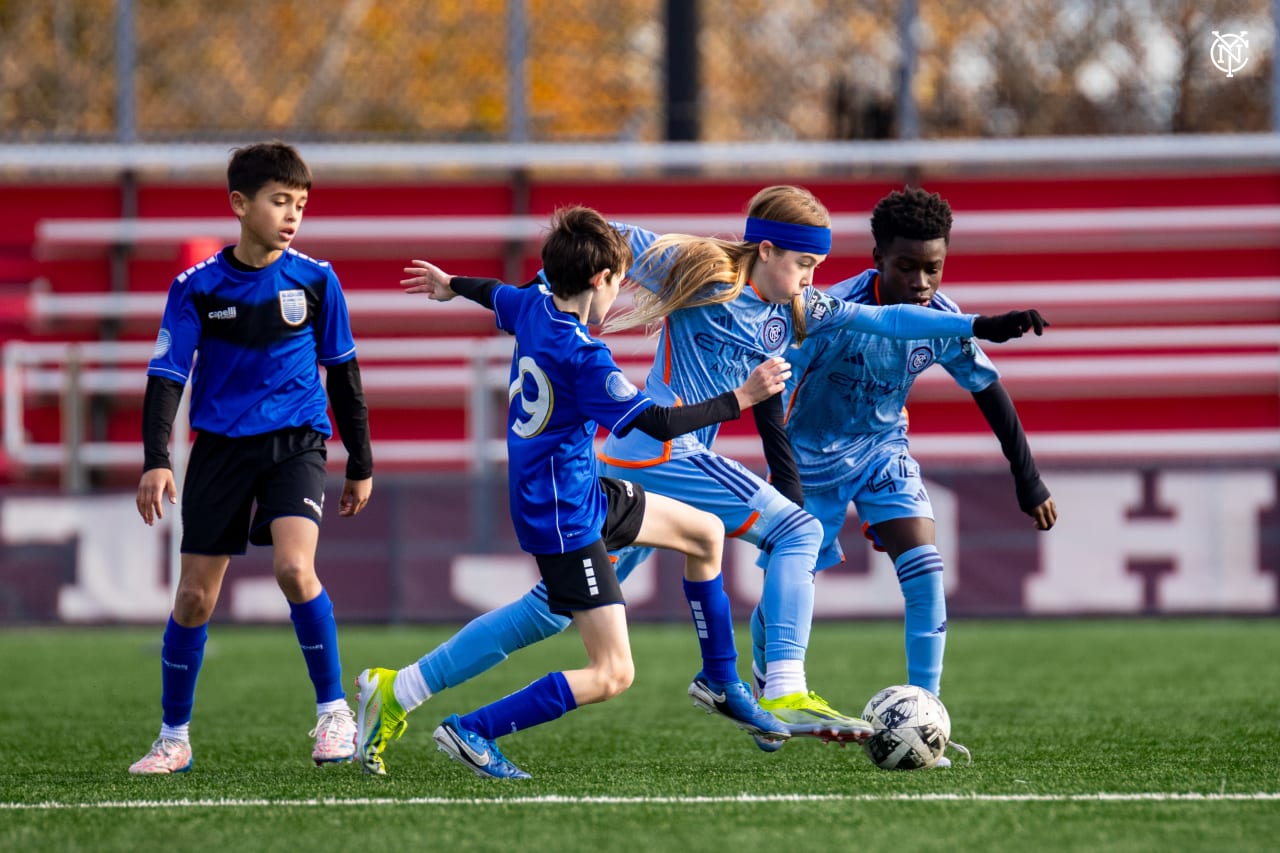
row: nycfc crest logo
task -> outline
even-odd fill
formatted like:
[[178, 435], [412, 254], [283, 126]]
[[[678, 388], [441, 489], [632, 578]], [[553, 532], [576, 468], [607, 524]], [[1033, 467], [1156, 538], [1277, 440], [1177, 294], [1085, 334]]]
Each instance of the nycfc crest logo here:
[[306, 294], [303, 289], [280, 291], [279, 296], [281, 315], [286, 323], [291, 326], [298, 326], [306, 320], [307, 314]]
[[907, 369], [909, 374], [918, 374], [930, 365], [934, 359], [934, 355], [931, 349], [927, 347], [917, 347], [909, 354], [907, 362]]
[[1247, 51], [1249, 44], [1246, 38], [1247, 32], [1221, 34], [1217, 31], [1213, 31], [1214, 40], [1210, 49], [1210, 58], [1216, 68], [1225, 73], [1228, 78], [1234, 77], [1234, 73], [1242, 70], [1246, 65], [1249, 59]]
[[771, 352], [781, 347], [785, 342], [787, 335], [787, 325], [786, 321], [775, 316], [766, 322], [762, 330], [762, 341], [766, 350]]

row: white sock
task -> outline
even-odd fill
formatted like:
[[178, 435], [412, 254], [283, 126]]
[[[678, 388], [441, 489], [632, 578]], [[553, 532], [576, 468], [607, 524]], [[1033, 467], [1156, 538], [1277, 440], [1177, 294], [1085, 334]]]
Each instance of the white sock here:
[[350, 707], [344, 698], [322, 703], [317, 703], [317, 717], [322, 716], [327, 713], [338, 712], [345, 710], [350, 714]]
[[160, 737], [166, 739], [174, 740], [189, 744], [189, 728], [190, 722], [177, 726], [171, 726], [163, 724], [160, 729]]
[[433, 695], [424, 678], [418, 665], [415, 663], [400, 669], [397, 673], [393, 686], [394, 694], [397, 700], [406, 713], [415, 709], [428, 700]]
[[766, 699], [775, 699], [798, 692], [802, 693], [807, 692], [807, 684], [803, 660], [778, 660], [766, 662], [767, 672], [767, 680], [764, 694]]

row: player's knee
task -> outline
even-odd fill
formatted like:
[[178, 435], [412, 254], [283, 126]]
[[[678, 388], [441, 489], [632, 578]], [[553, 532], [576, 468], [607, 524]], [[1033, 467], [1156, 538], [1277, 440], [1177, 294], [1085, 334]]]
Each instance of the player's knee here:
[[[789, 553], [811, 553], [816, 557], [822, 545], [824, 533], [822, 525], [815, 517], [800, 509], [799, 515], [791, 516], [783, 522], [786, 526], [785, 530], [777, 535], [770, 552], [775, 553], [782, 551]], [[766, 533], [766, 539], [771, 538]]]
[[180, 586], [175, 595], [173, 610], [173, 616], [180, 625], [193, 626], [207, 623], [211, 617], [216, 603], [216, 597], [203, 588], [197, 587], [186, 587]]
[[282, 556], [276, 558], [273, 567], [278, 586], [290, 601], [306, 601], [319, 594], [319, 585], [314, 566], [310, 561], [297, 557]]
[[582, 704], [607, 701], [619, 695], [631, 686], [634, 680], [635, 671], [633, 661], [629, 658], [623, 660], [612, 661], [592, 668], [592, 694]]

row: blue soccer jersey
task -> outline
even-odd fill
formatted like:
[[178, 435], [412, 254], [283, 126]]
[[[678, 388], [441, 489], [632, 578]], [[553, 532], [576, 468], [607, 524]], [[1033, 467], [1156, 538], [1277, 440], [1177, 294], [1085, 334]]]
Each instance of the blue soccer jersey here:
[[510, 512], [519, 542], [526, 552], [537, 555], [561, 554], [580, 549], [600, 539], [608, 504], [597, 477], [593, 445], [598, 423], [611, 431], [621, 430], [654, 401], [629, 382], [604, 343], [590, 336], [588, 327], [575, 316], [559, 310], [545, 287], [496, 286], [492, 298], [498, 328], [516, 335], [510, 375], [507, 441], [509, 470]]
[[294, 427], [310, 427], [327, 436], [331, 434], [325, 389], [317, 366], [339, 364], [356, 357], [346, 304], [337, 278], [330, 265], [289, 249], [278, 260], [258, 271], [241, 271], [231, 266], [221, 252], [179, 274], [171, 284], [148, 374], [192, 385], [191, 425], [194, 430], [230, 437], [252, 436]]
[[[750, 285], [729, 302], [680, 309], [668, 315], [661, 329], [654, 363], [644, 388], [657, 404], [667, 406], [700, 402], [738, 387], [762, 361], [778, 355], [793, 361], [794, 329], [790, 304], [769, 303]], [[913, 306], [875, 306], [840, 300], [809, 286], [804, 293], [806, 334], [815, 339], [853, 330], [900, 338], [927, 337], [964, 337], [971, 336], [973, 315], [929, 311]], [[663, 443], [636, 430], [623, 437], [610, 436], [602, 452], [603, 460], [626, 468], [656, 464], [710, 448], [718, 431], [718, 423]], [[628, 276], [634, 283], [656, 293], [660, 289], [669, 263], [665, 256], [634, 265]], [[614, 223], [626, 235], [637, 258], [658, 238], [652, 231]]]
[[[910, 340], [896, 340], [847, 329], [835, 335], [817, 336], [792, 355], [793, 375], [786, 393], [787, 429], [797, 466], [806, 490], [826, 490], [859, 474], [861, 461], [873, 459], [872, 449], [889, 441], [905, 441], [907, 430], [906, 400], [915, 378], [934, 363], [941, 364], [961, 388], [971, 392], [982, 391], [1000, 378], [995, 367], [973, 338], [922, 337]], [[877, 305], [877, 272], [873, 269], [831, 287], [827, 295], [847, 304]], [[927, 308], [943, 314], [958, 315], [957, 304], [938, 292]]]

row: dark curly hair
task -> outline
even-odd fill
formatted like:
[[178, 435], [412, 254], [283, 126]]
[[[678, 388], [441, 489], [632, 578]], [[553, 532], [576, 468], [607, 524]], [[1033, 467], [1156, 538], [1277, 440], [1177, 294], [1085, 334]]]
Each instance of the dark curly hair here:
[[895, 238], [926, 241], [941, 238], [948, 242], [952, 223], [952, 211], [948, 202], [936, 193], [931, 193], [919, 188], [906, 188], [902, 191], [893, 191], [879, 201], [873, 211], [871, 222], [872, 234], [877, 248], [886, 251]]

